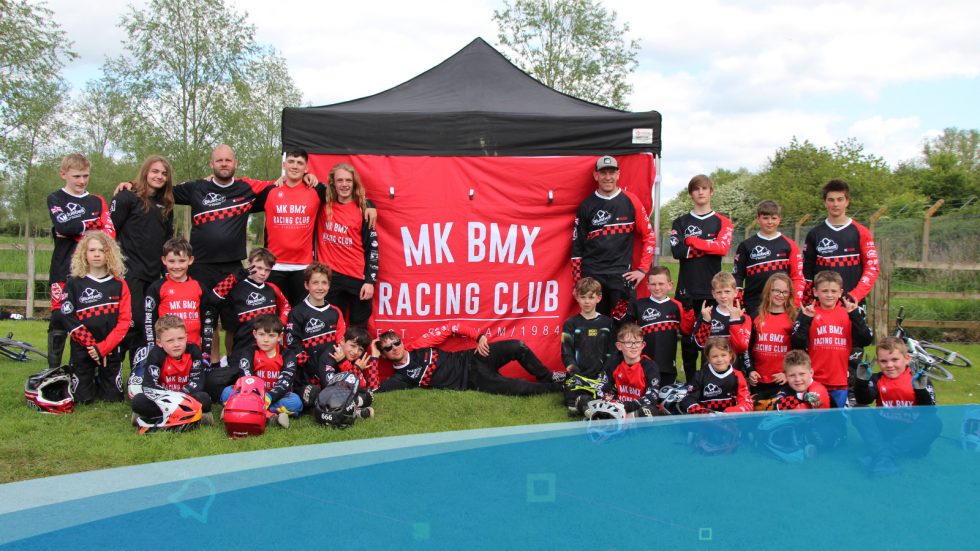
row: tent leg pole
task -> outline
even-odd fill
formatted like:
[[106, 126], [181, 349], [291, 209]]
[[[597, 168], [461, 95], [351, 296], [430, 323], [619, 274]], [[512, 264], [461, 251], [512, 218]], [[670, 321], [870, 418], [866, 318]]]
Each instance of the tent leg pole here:
[[658, 266], [660, 262], [659, 260], [661, 247], [660, 224], [660, 195], [662, 178], [661, 173], [661, 164], [659, 155], [654, 155], [655, 169], [655, 175], [654, 184], [652, 189], [653, 201], [654, 230], [656, 239], [656, 246], [653, 261], [653, 266]]

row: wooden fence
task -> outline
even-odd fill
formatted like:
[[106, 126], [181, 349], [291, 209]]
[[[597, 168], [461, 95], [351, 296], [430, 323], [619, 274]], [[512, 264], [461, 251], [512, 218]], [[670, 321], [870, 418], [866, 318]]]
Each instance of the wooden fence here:
[[48, 274], [46, 269], [39, 273], [36, 270], [36, 251], [50, 251], [54, 248], [53, 244], [38, 244], [36, 238], [28, 238], [26, 244], [14, 243], [0, 243], [0, 250], [26, 251], [27, 259], [27, 273], [0, 272], [0, 280], [26, 280], [26, 299], [0, 299], [0, 306], [7, 306], [24, 307], [26, 318], [33, 318], [35, 307], [35, 289], [38, 281], [47, 282]]

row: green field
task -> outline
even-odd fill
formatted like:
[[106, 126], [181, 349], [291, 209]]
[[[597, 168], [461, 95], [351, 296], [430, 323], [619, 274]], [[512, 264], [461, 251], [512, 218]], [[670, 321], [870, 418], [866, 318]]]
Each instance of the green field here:
[[[300, 416], [287, 431], [271, 426], [262, 437], [239, 440], [228, 440], [221, 425], [200, 428], [190, 433], [139, 435], [131, 425], [129, 403], [106, 404], [102, 402], [80, 407], [71, 415], [42, 415], [26, 407], [22, 387], [28, 376], [44, 367], [36, 362], [16, 362], [2, 357], [0, 361], [0, 483], [92, 470], [203, 456], [282, 447], [422, 433], [560, 422], [569, 421], [558, 394], [526, 398], [493, 396], [481, 393], [432, 390], [412, 390], [380, 395], [375, 403], [376, 419], [364, 421], [345, 431], [327, 429], [314, 423], [310, 416]], [[956, 382], [936, 384], [940, 405], [980, 402], [980, 369], [974, 369], [951, 368], [956, 377]], [[14, 332], [14, 337], [45, 348], [47, 323], [24, 321], [2, 321], [0, 333]], [[980, 360], [980, 345], [950, 345], [953, 349], [975, 360]]]

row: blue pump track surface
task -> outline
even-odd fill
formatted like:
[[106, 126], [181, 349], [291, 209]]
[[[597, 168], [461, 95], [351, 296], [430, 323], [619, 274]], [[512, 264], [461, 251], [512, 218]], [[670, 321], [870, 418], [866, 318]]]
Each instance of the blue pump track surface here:
[[[975, 549], [980, 533], [980, 454], [961, 451], [958, 440], [964, 406], [944, 406], [937, 409], [944, 431], [925, 458], [898, 458], [905, 472], [885, 478], [870, 478], [857, 462], [866, 447], [852, 425], [843, 446], [798, 463], [781, 462], [759, 450], [746, 435], [768, 413], [737, 416], [743, 435], [738, 450], [729, 456], [703, 457], [695, 453], [686, 436], [712, 421], [705, 416], [637, 420], [528, 426], [407, 436], [231, 454], [23, 481], [0, 486], [0, 549], [197, 549], [201, 548], [276, 549], [553, 549], [558, 550], [699, 549], [738, 550], [824, 548], [874, 550]], [[858, 409], [850, 415], [878, 415], [873, 409]], [[843, 415], [838, 410], [812, 415]]]

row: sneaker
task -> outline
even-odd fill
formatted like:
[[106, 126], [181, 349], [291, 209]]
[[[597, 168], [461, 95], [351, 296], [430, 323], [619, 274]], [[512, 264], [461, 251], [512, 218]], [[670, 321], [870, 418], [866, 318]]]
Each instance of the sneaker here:
[[556, 383], [564, 383], [568, 376], [568, 372], [564, 371], [556, 371], [551, 373], [551, 382]]
[[903, 471], [902, 467], [889, 457], [881, 457], [874, 465], [871, 471], [872, 477], [878, 478], [901, 474]]
[[580, 418], [582, 415], [578, 410], [576, 407], [568, 407], [567, 416], [571, 418]]
[[14, 313], [10, 314], [9, 319], [16, 320], [21, 320], [25, 319], [25, 316], [20, 314], [19, 314]]
[[365, 407], [363, 408], [357, 408], [355, 411], [355, 418], [366, 419], [374, 419], [374, 409], [371, 407]]
[[807, 459], [813, 459], [817, 454], [817, 450], [816, 446], [812, 445], [808, 445], [804, 447], [804, 454]]
[[213, 420], [213, 416], [211, 412], [207, 412], [202, 414], [202, 416], [200, 420], [200, 424], [204, 426], [211, 426], [214, 424]]
[[288, 413], [282, 412], [284, 413], [279, 413], [277, 417], [275, 418], [278, 425], [285, 429], [288, 429], [290, 424], [289, 417]]
[[138, 423], [139, 415], [134, 412], [133, 414], [132, 412], [131, 420], [132, 426], [136, 427], [140, 425]]
[[588, 408], [588, 404], [589, 400], [587, 396], [578, 396], [575, 401], [574, 409], [578, 412], [579, 415], [584, 415]]

